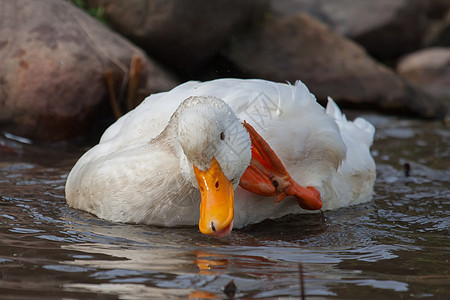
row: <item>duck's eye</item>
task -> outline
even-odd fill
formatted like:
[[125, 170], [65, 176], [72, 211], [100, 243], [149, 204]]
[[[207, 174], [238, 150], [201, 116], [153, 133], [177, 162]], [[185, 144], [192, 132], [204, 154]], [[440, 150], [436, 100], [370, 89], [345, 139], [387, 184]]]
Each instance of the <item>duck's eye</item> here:
[[222, 132], [220, 134], [220, 139], [223, 140], [225, 139], [225, 134], [226, 133]]

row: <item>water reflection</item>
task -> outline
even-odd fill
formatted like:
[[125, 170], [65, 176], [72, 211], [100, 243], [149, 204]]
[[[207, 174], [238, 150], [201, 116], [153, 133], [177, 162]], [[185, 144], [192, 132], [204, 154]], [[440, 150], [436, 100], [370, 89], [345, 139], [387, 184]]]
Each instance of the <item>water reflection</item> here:
[[[324, 225], [332, 231], [321, 230], [309, 235], [310, 240], [316, 240], [316, 246], [306, 245], [303, 240], [278, 240], [273, 233], [258, 232], [266, 225], [257, 225], [235, 233], [225, 240], [219, 240], [199, 235], [196, 228], [184, 228], [174, 229], [114, 224], [97, 220], [95, 225], [88, 219], [84, 220], [90, 225], [80, 223], [80, 218], [90, 216], [79, 211], [78, 219], [67, 219], [65, 232], [72, 232], [77, 234], [78, 243], [66, 244], [61, 247], [71, 252], [85, 254], [59, 263], [94, 270], [89, 280], [66, 286], [71, 290], [79, 288], [93, 292], [103, 291], [120, 295], [131, 295], [137, 296], [144, 292], [157, 296], [178, 296], [181, 290], [188, 295], [203, 295], [197, 292], [213, 293], [214, 297], [223, 297], [222, 288], [233, 279], [241, 294], [250, 297], [273, 297], [281, 295], [300, 295], [298, 263], [302, 262], [305, 271], [304, 278], [306, 295], [335, 295], [334, 283], [338, 282], [391, 290], [395, 292], [403, 291], [401, 287], [408, 287], [407, 283], [393, 280], [361, 279], [361, 272], [349, 272], [339, 267], [345, 261], [375, 262], [397, 258], [396, 252], [417, 250], [418, 247], [395, 245], [375, 245], [369, 232], [369, 237], [358, 240], [353, 236], [341, 232], [339, 245], [332, 243], [336, 231], [328, 222]], [[296, 231], [307, 223], [287, 218], [283, 223], [289, 225], [282, 227], [281, 222], [269, 221], [277, 224], [271, 228]], [[90, 282], [101, 281], [101, 285]], [[342, 217], [332, 215], [333, 219]], [[130, 294], [130, 286], [134, 292]]]

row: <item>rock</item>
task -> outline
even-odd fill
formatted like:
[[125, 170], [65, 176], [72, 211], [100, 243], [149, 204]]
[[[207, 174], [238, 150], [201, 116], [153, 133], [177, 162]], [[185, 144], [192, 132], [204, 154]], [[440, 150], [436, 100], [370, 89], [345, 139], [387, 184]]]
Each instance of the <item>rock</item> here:
[[356, 1], [350, 0], [278, 0], [272, 1], [273, 11], [283, 15], [290, 15], [305, 12], [326, 24], [338, 33], [354, 40], [361, 45], [372, 55], [383, 60], [389, 60], [419, 48], [422, 42], [423, 35], [426, 29], [426, 1], [418, 0], [360, 0]]
[[199, 0], [168, 0], [164, 1], [152, 0], [136, 0], [132, 1], [116, 0], [90, 0], [86, 3], [91, 7], [102, 7], [108, 23], [119, 32], [133, 41], [147, 51], [152, 57], [157, 59], [181, 73], [187, 73], [209, 61], [228, 37], [253, 19], [253, 16], [268, 8], [266, 0], [211, 0], [207, 1]]
[[415, 86], [419, 86], [428, 93], [443, 100], [447, 105], [447, 110], [449, 109], [450, 101], [450, 48], [429, 48], [408, 55], [401, 59], [397, 67], [397, 72]]
[[429, 22], [429, 27], [428, 25], [427, 32], [424, 38], [424, 46], [443, 46], [450, 47], [450, 8], [442, 19], [437, 19]]
[[155, 91], [167, 90], [176, 84], [171, 76], [146, 57], [142, 51], [105, 27], [100, 23], [66, 1], [54, 0], [40, 1], [26, 0], [0, 1], [0, 59], [2, 63], [0, 70], [0, 123], [4, 131], [20, 136], [43, 141], [56, 141], [73, 137], [95, 129], [98, 125], [100, 105], [104, 105], [108, 98], [104, 72], [109, 69], [119, 87], [123, 80], [127, 80], [131, 58], [135, 55], [141, 58], [142, 71], [138, 79], [145, 94]]
[[436, 117], [440, 115], [440, 104], [424, 94], [410, 86], [390, 69], [376, 62], [367, 55], [363, 49], [351, 41], [334, 33], [323, 24], [305, 14], [274, 18], [268, 21], [234, 41], [224, 53], [227, 57], [246, 73], [247, 77], [263, 78], [280, 82], [289, 81], [293, 83], [298, 79], [302, 80], [319, 99], [323, 100], [328, 96], [332, 96], [336, 101], [358, 104], [363, 104], [389, 111], [401, 111], [425, 117]]
[[448, 0], [427, 0], [425, 4], [426, 6], [426, 14], [428, 18], [433, 19], [442, 19], [450, 9], [450, 1]]

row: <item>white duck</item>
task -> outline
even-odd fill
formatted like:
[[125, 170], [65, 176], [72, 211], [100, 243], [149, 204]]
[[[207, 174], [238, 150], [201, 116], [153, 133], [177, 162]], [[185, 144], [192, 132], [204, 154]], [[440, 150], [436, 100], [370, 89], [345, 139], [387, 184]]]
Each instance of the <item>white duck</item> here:
[[169, 226], [199, 224], [200, 232], [221, 237], [228, 235], [233, 227], [239, 227], [266, 219], [306, 212], [301, 207], [312, 210], [333, 209], [369, 201], [372, 196], [375, 177], [375, 164], [369, 152], [375, 128], [361, 117], [352, 122], [346, 120], [335, 103], [330, 98], [325, 112], [302, 82], [297, 82], [295, 86], [260, 80], [221, 79], [208, 82], [187, 82], [168, 92], [151, 95], [137, 107], [122, 117], [105, 131], [99, 143], [80, 158], [68, 176], [66, 186], [66, 199], [70, 206], [84, 210], [111, 221]]

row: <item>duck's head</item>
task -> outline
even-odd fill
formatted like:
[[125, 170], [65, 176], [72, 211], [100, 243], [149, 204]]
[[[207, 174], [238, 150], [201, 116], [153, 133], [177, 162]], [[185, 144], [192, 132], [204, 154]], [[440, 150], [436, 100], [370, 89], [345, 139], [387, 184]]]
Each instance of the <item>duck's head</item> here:
[[227, 104], [223, 101], [214, 97], [198, 97], [189, 97], [181, 104], [176, 113], [177, 117], [176, 135], [180, 148], [180, 165], [183, 176], [195, 187], [199, 189], [201, 196], [199, 228], [202, 233], [219, 237], [223, 237], [229, 234], [233, 228], [234, 208], [234, 190], [238, 185], [241, 177], [250, 163], [251, 157], [251, 140], [247, 131]]

